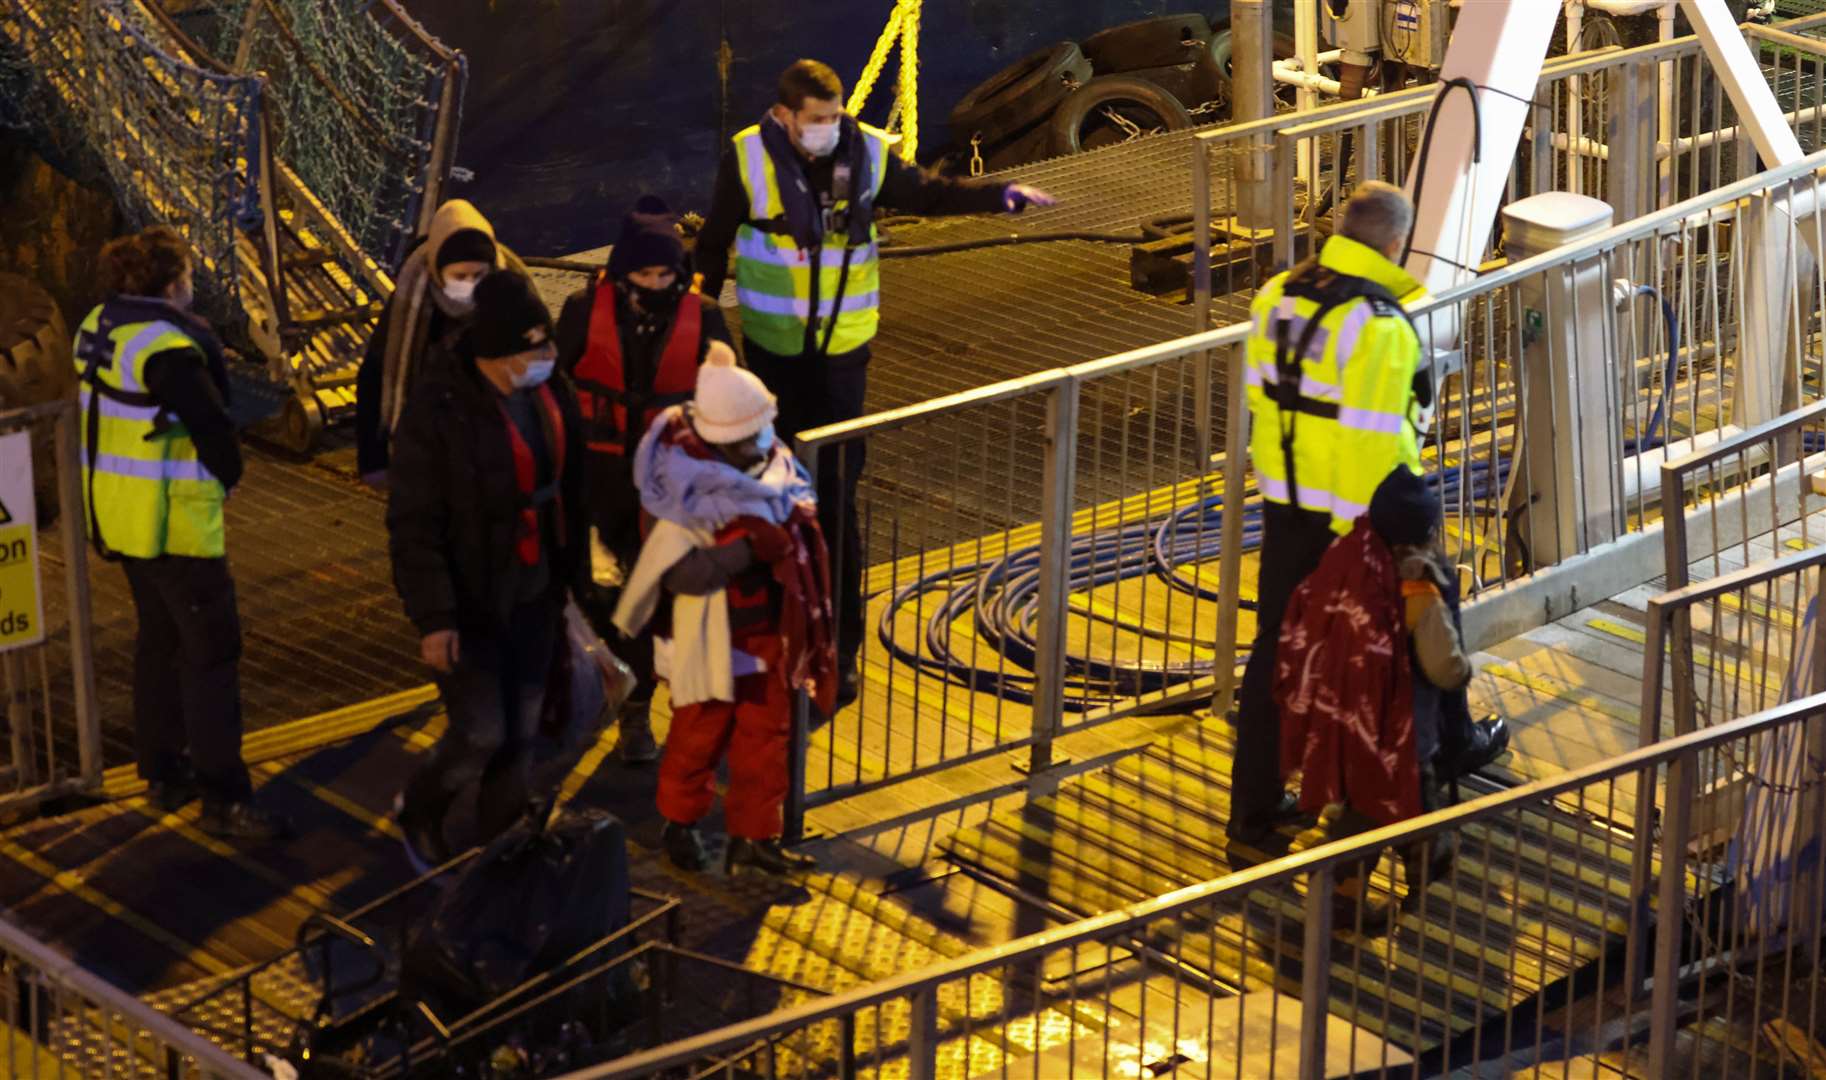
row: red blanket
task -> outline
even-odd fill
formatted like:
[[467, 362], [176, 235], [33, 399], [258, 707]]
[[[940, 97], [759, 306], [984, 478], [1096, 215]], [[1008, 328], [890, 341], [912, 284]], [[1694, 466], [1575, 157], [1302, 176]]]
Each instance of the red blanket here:
[[[717, 534], [720, 543], [738, 534], [747, 536], [758, 557], [764, 551], [772, 574], [782, 591], [782, 605], [773, 624], [782, 638], [783, 668], [789, 687], [805, 690], [825, 717], [831, 715], [837, 689], [835, 637], [827, 546], [813, 505], [801, 502], [779, 525], [753, 516], [737, 517]], [[698, 435], [680, 409], [672, 409], [658, 437], [661, 442], [675, 445], [698, 460], [721, 461], [721, 456]], [[771, 453], [790, 453], [778, 443]]]
[[1300, 808], [1314, 813], [1329, 803], [1343, 803], [1383, 825], [1419, 815], [1419, 772], [1414, 739], [1412, 673], [1397, 576], [1392, 557], [1364, 518], [1359, 518], [1351, 532], [1333, 543], [1314, 572], [1293, 592], [1279, 637], [1274, 692], [1280, 711], [1280, 756], [1283, 775], [1302, 770]]

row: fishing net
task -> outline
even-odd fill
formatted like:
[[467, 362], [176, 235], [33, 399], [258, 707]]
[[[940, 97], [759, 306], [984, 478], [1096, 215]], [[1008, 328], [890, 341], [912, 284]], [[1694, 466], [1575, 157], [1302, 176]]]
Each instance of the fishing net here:
[[461, 56], [443, 49], [395, 4], [381, 0], [224, 0], [216, 5], [215, 56], [239, 70], [266, 74], [278, 156], [348, 231], [360, 248], [383, 266], [396, 267], [413, 240], [428, 176], [435, 167], [433, 140], [448, 81], [455, 80], [449, 102], [460, 112], [465, 70]]
[[167, 29], [137, 4], [120, 0], [0, 0], [0, 124], [31, 133], [53, 159], [77, 172], [106, 182], [126, 218], [135, 228], [157, 223], [174, 225], [193, 246], [199, 301], [211, 316], [232, 320], [241, 314], [243, 295], [236, 230], [259, 223], [261, 214], [256, 169], [262, 89], [257, 78], [222, 75], [192, 64]]

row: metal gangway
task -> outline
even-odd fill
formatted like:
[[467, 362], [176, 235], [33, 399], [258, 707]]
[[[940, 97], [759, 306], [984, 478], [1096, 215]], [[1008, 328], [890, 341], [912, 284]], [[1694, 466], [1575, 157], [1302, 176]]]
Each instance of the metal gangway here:
[[225, 0], [206, 9], [207, 18], [187, 25], [150, 0], [6, 0], [0, 3], [0, 124], [29, 130], [53, 162], [75, 175], [105, 182], [131, 225], [174, 225], [196, 249], [199, 304], [251, 364], [235, 367], [240, 385], [281, 399], [274, 440], [301, 452], [314, 446], [325, 425], [352, 415], [358, 360], [393, 285], [390, 275], [430, 220], [451, 173], [467, 67], [463, 56], [439, 43], [394, 0], [356, 6], [282, 0]]

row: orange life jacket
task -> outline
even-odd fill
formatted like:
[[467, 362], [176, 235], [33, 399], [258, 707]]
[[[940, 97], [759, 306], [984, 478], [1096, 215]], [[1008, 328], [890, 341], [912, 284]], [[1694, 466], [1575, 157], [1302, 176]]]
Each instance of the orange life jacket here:
[[[702, 341], [702, 308], [695, 290], [682, 296], [649, 388], [628, 388], [618, 321], [616, 289], [604, 274], [598, 274], [585, 350], [571, 376], [579, 391], [579, 403], [586, 430], [586, 442], [590, 451], [620, 456], [629, 454], [654, 418], [664, 408], [690, 400], [694, 390]], [[639, 410], [630, 429], [629, 405]]]

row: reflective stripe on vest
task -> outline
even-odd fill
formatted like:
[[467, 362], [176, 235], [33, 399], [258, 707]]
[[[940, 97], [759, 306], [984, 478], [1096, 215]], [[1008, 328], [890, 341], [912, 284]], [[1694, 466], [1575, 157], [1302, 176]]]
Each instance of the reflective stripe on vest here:
[[1333, 531], [1343, 535], [1366, 509], [1374, 490], [1398, 464], [1420, 472], [1419, 447], [1409, 415], [1419, 351], [1418, 337], [1388, 291], [1368, 278], [1379, 269], [1366, 248], [1333, 236], [1320, 267], [1308, 264], [1270, 280], [1251, 306], [1254, 329], [1246, 347], [1244, 379], [1254, 420], [1250, 452], [1263, 498], [1329, 515]]
[[[585, 425], [587, 447], [594, 452], [622, 455], [630, 453], [629, 441], [637, 441], [660, 411], [690, 399], [694, 390], [701, 347], [703, 313], [698, 292], [692, 291], [683, 296], [660, 357], [651, 386], [642, 394], [629, 394], [618, 323], [617, 291], [605, 276], [599, 275], [593, 301], [586, 348], [572, 375], [579, 392], [579, 406]], [[638, 399], [642, 412], [630, 428], [627, 407], [630, 399]]]
[[[825, 325], [831, 318], [829, 353], [838, 356], [864, 346], [874, 337], [879, 321], [879, 250], [872, 224], [868, 243], [851, 249], [846, 233], [833, 231], [826, 236], [816, 258], [818, 269], [818, 312], [811, 311], [813, 253], [800, 248], [789, 234], [755, 227], [785, 216], [776, 166], [763, 141], [759, 124], [737, 133], [733, 140], [750, 206], [750, 220], [739, 228], [736, 240], [736, 292], [742, 311], [742, 333], [770, 352], [784, 356], [801, 355], [815, 313], [821, 342]], [[879, 193], [888, 164], [889, 134], [869, 125], [860, 124], [870, 159], [870, 200]], [[850, 204], [846, 199], [832, 206], [833, 215], [840, 215]], [[847, 281], [844, 263], [848, 253]]]
[[89, 504], [92, 538], [104, 553], [147, 559], [165, 555], [211, 558], [225, 555], [224, 488], [199, 460], [195, 445], [181, 424], [160, 425], [160, 408], [144, 401], [124, 401], [111, 394], [134, 398], [145, 394], [144, 365], [149, 358], [164, 351], [197, 348], [193, 339], [178, 326], [163, 321], [102, 325], [103, 306], [95, 308], [82, 323], [75, 343], [77, 373], [82, 378], [80, 423], [85, 496]]

